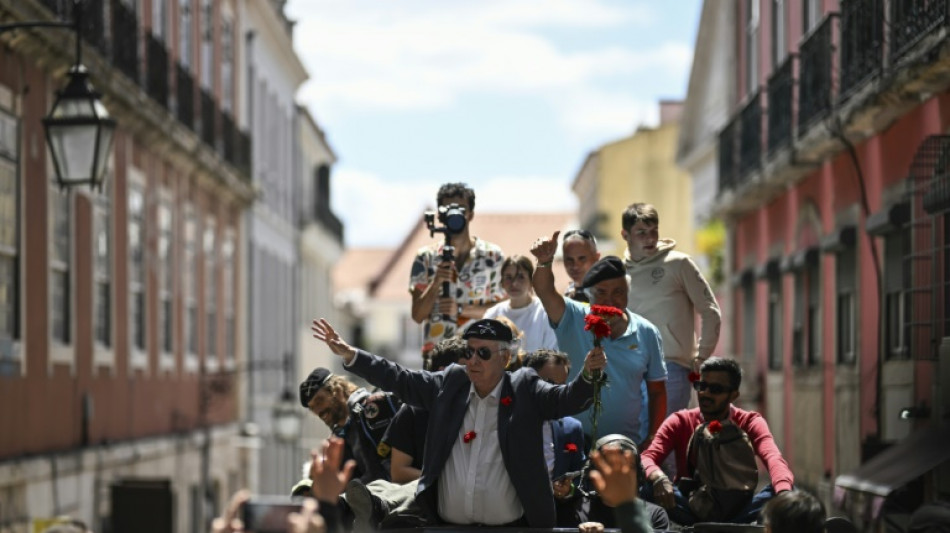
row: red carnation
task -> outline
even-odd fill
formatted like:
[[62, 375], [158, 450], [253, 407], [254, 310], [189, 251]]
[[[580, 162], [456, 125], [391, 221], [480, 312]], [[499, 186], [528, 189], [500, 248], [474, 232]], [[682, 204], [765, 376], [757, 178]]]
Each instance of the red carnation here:
[[585, 316], [585, 331], [590, 331], [594, 335], [595, 341], [595, 345], [599, 345], [599, 341], [605, 337], [609, 337], [611, 333], [610, 326], [603, 317], [595, 314], [589, 314]]
[[700, 373], [696, 372], [690, 372], [688, 375], [688, 379], [690, 383], [692, 383], [700, 380], [702, 378], [701, 377]]
[[590, 310], [591, 313], [605, 318], [614, 316], [619, 317], [623, 316], [624, 312], [620, 309], [612, 306], [600, 305], [591, 305]]
[[464, 434], [463, 438], [463, 442], [465, 443], [469, 443], [474, 439], [475, 439], [477, 435], [475, 431], [469, 431]]
[[502, 398], [501, 397], [500, 403], [505, 406], [510, 406], [512, 402], [512, 398], [510, 396], [506, 396]]
[[566, 452], [571, 453], [575, 453], [579, 450], [578, 449], [577, 445], [573, 443], [567, 443], [564, 448]]
[[722, 424], [717, 420], [712, 420], [708, 425], [708, 429], [710, 433], [714, 434], [718, 434], [722, 429]]

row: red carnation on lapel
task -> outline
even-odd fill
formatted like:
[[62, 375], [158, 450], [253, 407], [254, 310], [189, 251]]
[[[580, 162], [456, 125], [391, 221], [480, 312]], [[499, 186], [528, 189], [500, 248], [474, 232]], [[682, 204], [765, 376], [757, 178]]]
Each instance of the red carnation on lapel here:
[[722, 429], [722, 424], [717, 420], [712, 420], [708, 425], [708, 429], [710, 433], [715, 434], [719, 433]]
[[469, 431], [464, 434], [463, 438], [463, 442], [466, 443], [470, 443], [477, 436], [475, 431]]
[[505, 406], [510, 406], [512, 402], [512, 400], [511, 396], [506, 396], [502, 398], [501, 397], [500, 403]]
[[698, 381], [699, 381], [701, 377], [700, 373], [693, 371], [688, 374], [688, 381], [691, 383]]
[[577, 445], [573, 443], [567, 443], [564, 448], [566, 452], [571, 453], [575, 453], [579, 450], [578, 449]]

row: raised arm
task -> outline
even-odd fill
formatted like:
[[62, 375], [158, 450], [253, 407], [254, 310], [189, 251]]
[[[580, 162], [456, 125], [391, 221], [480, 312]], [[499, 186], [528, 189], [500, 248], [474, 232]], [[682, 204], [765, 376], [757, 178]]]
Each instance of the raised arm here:
[[533, 287], [545, 310], [551, 322], [556, 326], [562, 320], [566, 307], [564, 297], [558, 293], [555, 286], [552, 266], [557, 247], [559, 231], [555, 231], [550, 239], [543, 236], [534, 242], [530, 251], [538, 259], [532, 282]]

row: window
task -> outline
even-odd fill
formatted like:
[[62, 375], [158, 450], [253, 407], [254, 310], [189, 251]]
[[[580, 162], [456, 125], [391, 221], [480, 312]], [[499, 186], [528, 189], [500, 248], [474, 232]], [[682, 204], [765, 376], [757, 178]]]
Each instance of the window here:
[[160, 41], [164, 42], [166, 40], [168, 19], [167, 10], [167, 2], [170, 0], [152, 0], [152, 23], [151, 27], [153, 36]]
[[71, 198], [68, 191], [61, 192], [58, 187], [50, 187], [48, 204], [50, 237], [49, 241], [50, 267], [50, 322], [52, 338], [60, 344], [71, 344], [71, 309], [72, 305], [70, 281], [71, 259]]
[[209, 367], [216, 367], [218, 361], [217, 338], [217, 284], [219, 280], [217, 274], [216, 222], [214, 218], [206, 217], [203, 240], [205, 275], [204, 279], [205, 291], [206, 337], [206, 361]]
[[752, 94], [758, 89], [759, 79], [759, 27], [760, 11], [759, 4], [760, 0], [747, 0], [746, 5], [745, 43], [746, 55], [746, 90], [747, 94]]
[[782, 63], [787, 55], [787, 21], [785, 0], [772, 0], [772, 66], [773, 70]]
[[0, 109], [0, 360], [5, 361], [16, 358], [13, 342], [20, 338], [19, 287], [19, 235], [20, 231], [18, 170], [19, 134], [18, 120], [5, 110]]
[[234, 46], [234, 26], [231, 18], [223, 18], [221, 25], [221, 74], [222, 78], [221, 105], [222, 109], [229, 112], [232, 111], [234, 96], [234, 77], [235, 67], [234, 63], [235, 59]]
[[820, 262], [816, 257], [812, 260], [806, 253], [806, 263], [804, 267], [808, 298], [805, 317], [806, 321], [806, 341], [805, 345], [807, 349], [805, 360], [805, 365], [814, 367], [820, 364], [821, 358], [821, 310], [820, 301], [821, 295]]
[[885, 356], [889, 359], [906, 359], [910, 357], [908, 328], [909, 314], [909, 293], [905, 290], [909, 285], [909, 270], [904, 267], [904, 258], [910, 255], [911, 234], [906, 227], [885, 235], [884, 242], [884, 286]]
[[196, 248], [198, 244], [197, 222], [193, 206], [187, 204], [185, 208], [184, 225], [184, 282], [183, 293], [185, 297], [185, 315], [186, 324], [185, 328], [186, 334], [185, 344], [187, 357], [186, 364], [193, 369], [197, 369], [197, 344], [198, 310], [195, 290], [197, 286], [196, 280], [197, 270]]
[[224, 231], [223, 240], [221, 244], [221, 263], [222, 271], [221, 275], [223, 291], [224, 340], [225, 360], [232, 364], [236, 360], [235, 347], [235, 290], [235, 237], [233, 229], [229, 228]]
[[111, 173], [106, 178], [104, 192], [96, 197], [94, 209], [94, 291], [93, 295], [94, 303], [94, 339], [96, 344], [103, 348], [112, 348], [112, 280], [113, 276], [112, 261], [113, 248], [112, 239], [111, 193], [113, 180]]
[[769, 276], [768, 283], [768, 337], [769, 341], [768, 346], [769, 366], [771, 370], [780, 370], [783, 366], [783, 340], [782, 309], [783, 301], [782, 297], [781, 276], [778, 272]]
[[[146, 240], [145, 225], [145, 195], [144, 186], [139, 182], [130, 182], [128, 196], [128, 210], [129, 268], [130, 318], [129, 327], [133, 351], [143, 352], [146, 348], [145, 335], [146, 327], [145, 312], [145, 244]], [[144, 354], [138, 356], [141, 364], [145, 362]]]
[[214, 67], [213, 48], [213, 24], [214, 20], [213, 15], [213, 6], [211, 0], [202, 0], [201, 23], [201, 79], [202, 87], [210, 91], [213, 87], [213, 71]]
[[754, 365], [756, 357], [755, 335], [757, 328], [757, 313], [755, 307], [755, 281], [753, 275], [748, 275], [743, 279], [742, 286], [742, 313], [743, 319], [741, 325], [742, 352], [744, 363], [750, 365]]
[[179, 0], [179, 61], [183, 67], [187, 67], [191, 66], [193, 53], [193, 20], [191, 4], [193, 0]]
[[158, 257], [161, 267], [161, 273], [159, 277], [159, 298], [160, 302], [159, 331], [160, 339], [159, 344], [163, 353], [169, 355], [173, 353], [174, 349], [173, 325], [174, 321], [173, 312], [174, 278], [175, 271], [174, 236], [174, 210], [170, 192], [165, 191], [160, 192], [161, 199], [158, 208]]
[[836, 256], [836, 340], [837, 364], [842, 365], [854, 365], [857, 360], [856, 335], [857, 326], [856, 317], [856, 297], [858, 272], [856, 247], [852, 244], [844, 247]]
[[803, 22], [803, 35], [808, 33], [812, 29], [816, 27], [822, 16], [821, 7], [821, 0], [803, 0], [802, 4], [803, 12], [802, 20]]

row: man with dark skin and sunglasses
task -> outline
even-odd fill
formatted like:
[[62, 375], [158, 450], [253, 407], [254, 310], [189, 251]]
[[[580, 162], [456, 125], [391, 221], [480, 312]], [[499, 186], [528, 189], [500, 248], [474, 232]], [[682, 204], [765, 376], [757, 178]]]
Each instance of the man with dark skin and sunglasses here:
[[[699, 408], [679, 410], [665, 419], [648, 448], [641, 453], [641, 462], [649, 482], [642, 492], [646, 498], [652, 493], [652, 500], [669, 511], [671, 519], [687, 526], [693, 521], [687, 499], [673, 483], [691, 476], [695, 469], [694, 458], [688, 456], [690, 440], [701, 425], [718, 421], [720, 425], [733, 424], [746, 433], [756, 456], [767, 468], [771, 483], [754, 496], [748, 505], [727, 521], [738, 523], [755, 522], [764, 504], [776, 494], [793, 489], [794, 477], [776, 444], [765, 419], [757, 412], [744, 410], [731, 405], [739, 396], [742, 372], [738, 363], [731, 359], [711, 357], [700, 366], [700, 380], [692, 383], [697, 393]], [[676, 479], [670, 480], [660, 466], [670, 453], [676, 454]]]
[[535, 370], [528, 368], [509, 373], [504, 370], [512, 355], [512, 332], [506, 325], [494, 319], [482, 319], [471, 324], [462, 335], [469, 347], [465, 358], [439, 372], [415, 371], [348, 345], [326, 320], [318, 319], [312, 325], [314, 337], [327, 344], [333, 353], [342, 357], [345, 368], [376, 386], [394, 393], [406, 403], [429, 410], [431, 430], [426, 435], [422, 471], [416, 494], [416, 501], [431, 523], [555, 528], [555, 503], [542, 448], [542, 421], [575, 414], [590, 406], [593, 392], [592, 374], [606, 367], [606, 356], [600, 351], [589, 352], [584, 365], [584, 372], [566, 385], [553, 385], [541, 379]]

